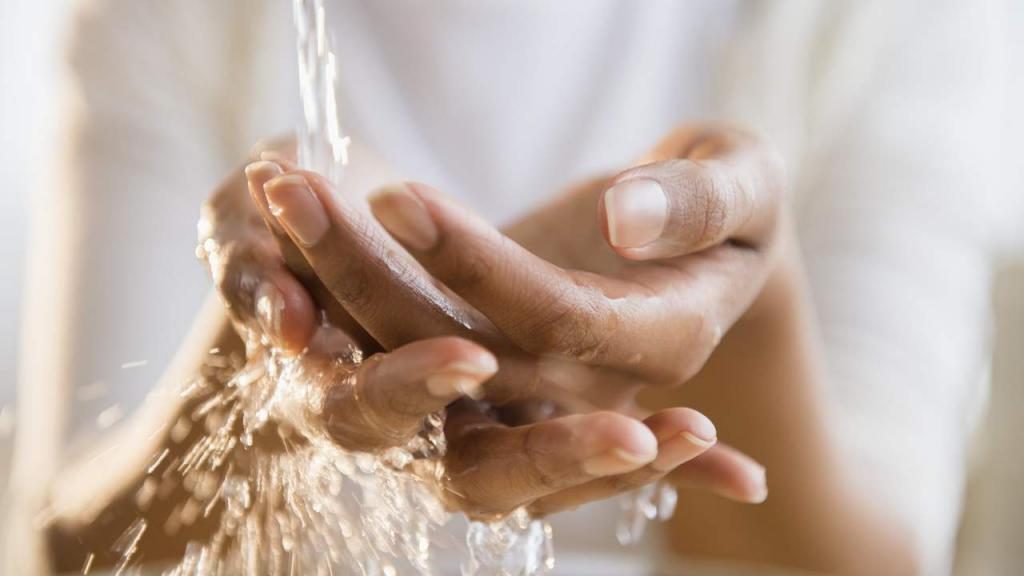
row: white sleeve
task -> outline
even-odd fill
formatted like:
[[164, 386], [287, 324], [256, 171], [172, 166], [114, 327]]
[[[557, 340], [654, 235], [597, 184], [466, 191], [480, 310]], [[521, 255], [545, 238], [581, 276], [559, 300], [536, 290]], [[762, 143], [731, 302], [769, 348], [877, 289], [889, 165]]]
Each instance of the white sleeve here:
[[[241, 127], [246, 101], [234, 96], [236, 73], [244, 70], [244, 0], [149, 2], [130, 0], [98, 0], [77, 2], [67, 45], [67, 75], [60, 98], [59, 127], [50, 171], [33, 198], [32, 238], [29, 249], [18, 404], [20, 417], [13, 467], [11, 509], [8, 519], [7, 566], [18, 566], [18, 574], [39, 571], [40, 542], [30, 541], [37, 532], [28, 527], [40, 507], [49, 477], [64, 459], [64, 449], [97, 434], [96, 415], [116, 404], [127, 413], [137, 406], [164, 369], [195, 314], [210, 284], [193, 253], [199, 205], [228, 170], [244, 158], [248, 136]], [[99, 398], [82, 398], [82, 389], [102, 392]]]
[[843, 416], [839, 427], [869, 485], [878, 487], [880, 503], [899, 514], [913, 533], [926, 574], [947, 573], [957, 527], [966, 448], [973, 421], [984, 400], [988, 359], [992, 252], [1003, 217], [998, 211], [1004, 182], [999, 176], [998, 115], [1000, 33], [995, 12], [987, 2], [854, 2], [832, 14], [837, 24], [822, 35], [820, 67], [815, 71], [808, 148], [798, 186], [800, 232], [826, 348], [830, 374]]
[[[18, 398], [20, 418], [14, 467], [23, 478], [12, 478], [14, 499], [29, 522], [38, 509], [40, 495], [67, 445], [81, 445], [97, 434], [97, 415], [116, 404], [126, 414], [138, 406], [169, 362], [209, 290], [209, 281], [193, 253], [200, 204], [226, 175], [243, 161], [261, 122], [254, 122], [252, 46], [263, 39], [259, 25], [269, 3], [252, 0], [176, 0], [170, 3], [129, 0], [81, 0], [76, 3], [67, 46], [67, 81], [61, 98], [60, 127], [49, 185], [36, 192], [24, 317], [22, 368]], [[7, 562], [23, 574], [38, 555], [38, 543], [9, 544]], [[36, 533], [14, 518], [7, 530], [21, 541]]]
[[[244, 160], [248, 144], [244, 131], [245, 90], [232, 91], [245, 75], [245, 43], [233, 24], [247, 14], [236, 1], [139, 2], [132, 0], [106, 0], [82, 5], [73, 26], [70, 47], [73, 110], [64, 142], [67, 178], [57, 197], [76, 206], [77, 237], [64, 248], [74, 251], [73, 308], [68, 324], [72, 354], [68, 383], [72, 389], [99, 383], [111, 393], [105, 404], [121, 402], [127, 412], [136, 406], [168, 363], [210, 285], [193, 252], [199, 206], [229, 170]], [[84, 403], [73, 410], [72, 436], [91, 429], [97, 412], [107, 406]]]

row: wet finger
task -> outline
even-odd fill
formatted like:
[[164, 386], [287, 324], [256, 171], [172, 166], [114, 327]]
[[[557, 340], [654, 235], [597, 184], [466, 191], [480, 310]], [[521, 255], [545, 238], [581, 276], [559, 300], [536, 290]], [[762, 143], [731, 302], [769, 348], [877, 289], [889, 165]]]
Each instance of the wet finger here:
[[694, 459], [714, 446], [717, 440], [717, 433], [712, 422], [697, 411], [686, 408], [674, 408], [659, 412], [643, 421], [658, 440], [658, 455], [652, 462], [640, 469], [629, 473], [594, 480], [540, 499], [530, 506], [531, 513], [540, 516], [578, 507], [589, 502], [601, 500], [635, 489], [659, 480], [674, 469]]
[[387, 349], [420, 339], [442, 335], [467, 335], [475, 321], [461, 304], [454, 301], [411, 261], [366, 212], [354, 203], [337, 201], [332, 197], [332, 184], [312, 172], [296, 171], [275, 178], [264, 185], [271, 212], [302, 252], [304, 257], [330, 292], [362, 327]]
[[764, 502], [768, 495], [768, 491], [765, 468], [745, 454], [725, 444], [718, 444], [710, 450], [675, 470], [668, 476], [672, 481], [684, 487], [708, 490], [735, 501], [754, 504]]
[[[282, 158], [275, 161], [260, 160], [249, 164], [245, 169], [250, 195], [264, 221], [274, 237], [284, 262], [285, 272], [295, 276], [298, 281], [309, 293], [312, 299], [324, 314], [330, 324], [342, 330], [354, 340], [368, 353], [379, 351], [379, 346], [339, 303], [321, 281], [300, 250], [271, 212], [264, 188], [268, 182], [283, 175], [287, 169], [294, 169], [294, 165]], [[263, 152], [260, 157], [272, 157], [267, 152]]]
[[446, 405], [463, 396], [476, 396], [483, 382], [497, 372], [497, 363], [493, 355], [478, 345], [460, 338], [449, 337], [419, 341], [386, 353], [377, 354], [366, 361], [349, 380], [337, 383], [328, 390], [324, 402], [323, 415], [327, 430], [338, 443], [350, 449], [369, 450], [402, 445], [419, 431], [426, 416], [443, 409]]
[[250, 329], [256, 329], [277, 345], [296, 354], [305, 347], [315, 328], [316, 322], [315, 310], [310, 296], [285, 268], [277, 255], [265, 245], [266, 240], [244, 233], [234, 239], [220, 244], [215, 253], [208, 256], [215, 287], [235, 321]]
[[629, 364], [634, 352], [621, 345], [620, 311], [630, 305], [627, 298], [614, 298], [609, 296], [624, 296], [625, 285], [615, 279], [565, 270], [541, 259], [499, 232], [495, 227], [432, 188], [415, 182], [387, 187], [371, 197], [371, 206], [376, 217], [430, 273], [486, 316], [507, 338], [526, 351], [539, 355], [559, 356], [593, 363], [620, 366]]
[[470, 403], [461, 402], [449, 410], [446, 432], [448, 439], [448, 451], [445, 462], [450, 495], [459, 506], [473, 515], [483, 516], [506, 513], [550, 494], [600, 478], [634, 471], [650, 463], [657, 455], [657, 441], [649, 429], [640, 422], [613, 412], [600, 412], [562, 417], [527, 426], [508, 428], [490, 419]]
[[632, 168], [617, 176], [603, 195], [599, 206], [604, 232], [611, 247], [624, 257], [640, 260], [667, 258], [693, 253], [730, 240], [759, 250], [770, 241], [776, 228], [784, 186], [781, 165], [772, 149], [755, 136], [723, 127], [710, 127], [703, 130], [691, 130], [680, 136], [670, 136], [671, 152], [680, 155]]

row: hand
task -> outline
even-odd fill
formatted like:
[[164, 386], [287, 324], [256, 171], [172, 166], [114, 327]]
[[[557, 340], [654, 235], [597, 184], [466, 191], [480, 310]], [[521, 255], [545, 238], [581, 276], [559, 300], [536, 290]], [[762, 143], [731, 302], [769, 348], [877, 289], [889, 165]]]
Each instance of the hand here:
[[[607, 395], [645, 385], [672, 386], [688, 380], [700, 369], [728, 328], [746, 312], [772, 268], [781, 212], [782, 176], [771, 150], [752, 136], [725, 129], [692, 129], [675, 132], [653, 152], [648, 163], [630, 169], [609, 180], [599, 180], [579, 188], [511, 228], [515, 238], [527, 240], [521, 245], [431, 188], [413, 183], [386, 189], [370, 200], [375, 216], [435, 279], [486, 316], [513, 345], [537, 358], [560, 358], [625, 377], [600, 378], [612, 386]], [[590, 216], [597, 207], [599, 220]]]
[[[325, 354], [342, 354], [348, 349], [369, 350], [370, 358], [356, 369], [356, 378], [338, 378], [325, 395], [324, 424], [337, 442], [353, 450], [375, 450], [404, 443], [419, 430], [424, 417], [463, 395], [474, 395], [496, 368], [494, 357], [478, 345], [459, 337], [409, 338], [409, 343], [382, 354], [380, 345], [341, 307], [311, 270], [304, 257], [270, 213], [261, 190], [268, 179], [281, 175], [280, 164], [291, 165], [285, 152], [269, 152], [279, 164], [253, 164], [247, 171], [250, 189], [258, 204], [246, 201], [245, 184], [237, 174], [218, 190], [204, 209], [203, 237], [209, 262], [219, 290], [240, 330], [297, 353], [307, 347], [310, 361]], [[705, 450], [716, 435], [712, 424], [700, 414], [688, 409], [671, 409], [641, 422], [615, 413], [596, 413], [514, 427], [502, 426], [474, 402], [462, 401], [449, 409], [447, 430], [449, 449], [445, 495], [453, 505], [476, 515], [500, 514], [530, 503], [537, 510], [579, 504], [583, 494], [607, 495], [657, 478]], [[378, 336], [394, 345], [402, 336], [389, 336], [371, 323]], [[332, 326], [317, 326], [315, 319], [322, 309]], [[259, 217], [261, 211], [271, 225], [265, 227]], [[512, 478], [509, 468], [521, 472]]]
[[[257, 201], [266, 206], [276, 205], [276, 217], [267, 217], [270, 225], [290, 234], [329, 289], [361, 323], [379, 340], [395, 345], [407, 340], [444, 333], [462, 334], [490, 344], [489, 348], [501, 350], [502, 373], [487, 386], [492, 399], [496, 388], [504, 391], [504, 396], [526, 398], [542, 381], [546, 392], [560, 383], [552, 375], [581, 375], [563, 363], [550, 361], [550, 356], [523, 354], [489, 323], [491, 319], [462, 304], [442, 285], [438, 286], [393, 247], [356, 203], [335, 203], [330, 194], [330, 185], [314, 174], [294, 171], [265, 184], [270, 201], [257, 197]], [[691, 469], [708, 484], [734, 497], [746, 500], [763, 499], [763, 472], [747, 459], [724, 447], [717, 447]], [[620, 375], [597, 363], [591, 388], [602, 388], [621, 396], [630, 384]], [[470, 239], [466, 246], [481, 254], [479, 239]], [[508, 269], [514, 274], [519, 271], [514, 265]], [[523, 386], [524, 382], [533, 383], [535, 387]]]

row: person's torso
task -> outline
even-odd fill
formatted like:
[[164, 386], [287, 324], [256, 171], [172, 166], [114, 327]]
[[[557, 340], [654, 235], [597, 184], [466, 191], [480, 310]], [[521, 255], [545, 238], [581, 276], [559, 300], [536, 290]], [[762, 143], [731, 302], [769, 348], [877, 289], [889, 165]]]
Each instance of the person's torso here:
[[[477, 3], [459, 0], [426, 3], [407, 0], [368, 3], [351, 0], [327, 0], [326, 9], [338, 59], [342, 124], [358, 147], [366, 147], [385, 160], [396, 177], [422, 180], [454, 195], [496, 222], [507, 221], [549, 198], [574, 180], [621, 169], [645, 152], [677, 124], [717, 115], [715, 92], [722, 55], [736, 19], [737, 1], [702, 0], [691, 2], [654, 1], [638, 4], [622, 0], [575, 1], [552, 4], [538, 0]], [[258, 96], [258, 110], [289, 109], [290, 118], [298, 118], [297, 88], [288, 82], [294, 75]], [[274, 36], [287, 39], [288, 22], [268, 18]]]

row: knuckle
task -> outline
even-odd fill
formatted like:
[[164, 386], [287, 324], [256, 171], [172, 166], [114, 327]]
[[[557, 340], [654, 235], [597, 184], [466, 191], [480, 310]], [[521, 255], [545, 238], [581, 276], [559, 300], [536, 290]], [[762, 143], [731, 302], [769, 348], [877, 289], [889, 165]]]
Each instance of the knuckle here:
[[555, 472], [546, 460], [548, 451], [543, 448], [546, 443], [546, 438], [540, 437], [538, 432], [542, 428], [534, 427], [528, 431], [524, 437], [522, 450], [526, 457], [529, 464], [528, 468], [532, 483], [546, 491], [557, 490], [561, 485], [560, 479], [562, 475]]
[[446, 280], [462, 289], [471, 289], [479, 286], [485, 282], [487, 278], [491, 276], [494, 270], [494, 263], [489, 251], [481, 247], [469, 244], [461, 245], [456, 245], [449, 238], [440, 248], [442, 252], [447, 254]]
[[334, 398], [329, 400], [331, 409], [327, 410], [326, 427], [333, 440], [345, 448], [361, 450], [378, 450], [400, 445], [418, 431], [421, 422], [417, 420], [401, 421], [385, 410], [379, 393], [375, 392], [376, 387], [366, 381], [367, 371], [360, 370], [353, 379], [335, 387]]
[[489, 481], [478, 469], [478, 464], [489, 456], [479, 447], [488, 443], [490, 433], [485, 429], [468, 433], [462, 441], [449, 445], [445, 458], [446, 477], [449, 487], [444, 492], [450, 506], [463, 512], [472, 518], [490, 518], [511, 513], [524, 502], [517, 497], [522, 486], [516, 484], [516, 479], [522, 476], [524, 470], [513, 470], [500, 482]]
[[705, 169], [697, 172], [694, 182], [691, 197], [692, 213], [699, 215], [694, 232], [693, 240], [697, 245], [704, 246], [714, 243], [720, 239], [725, 230], [728, 216], [728, 203], [725, 196], [726, 190], [719, 173], [711, 169]]
[[679, 352], [675, 357], [680, 360], [670, 365], [667, 375], [669, 385], [679, 385], [691, 379], [699, 373], [710, 357], [721, 338], [722, 332], [718, 324], [712, 321], [704, 314], [697, 314], [686, 320]]
[[602, 355], [608, 347], [609, 340], [618, 327], [619, 321], [618, 315], [603, 296], [590, 294], [582, 297], [575, 295], [558, 299], [545, 314], [538, 315], [530, 332], [531, 336], [527, 345], [528, 351], [538, 354], [554, 354], [582, 361], [590, 361]]
[[421, 402], [415, 394], [402, 393], [398, 394], [385, 392], [379, 382], [368, 381], [364, 388], [368, 401], [378, 419], [390, 425], [396, 425], [412, 426], [418, 428], [422, 420], [427, 414], [423, 411]]
[[367, 271], [359, 266], [350, 266], [342, 274], [330, 274], [328, 279], [324, 280], [330, 291], [341, 303], [357, 307], [364, 307], [369, 304], [372, 298], [372, 285]]

